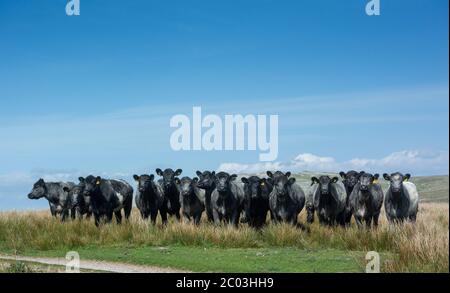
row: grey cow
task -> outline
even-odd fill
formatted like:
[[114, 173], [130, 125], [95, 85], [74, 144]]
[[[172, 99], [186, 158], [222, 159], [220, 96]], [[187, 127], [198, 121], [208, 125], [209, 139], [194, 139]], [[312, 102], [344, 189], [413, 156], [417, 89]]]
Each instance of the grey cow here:
[[220, 224], [222, 222], [232, 224], [237, 227], [239, 223], [240, 215], [243, 209], [244, 199], [244, 192], [241, 186], [235, 182], [237, 175], [231, 175], [225, 172], [220, 172], [215, 175], [215, 183], [216, 187], [212, 194], [211, 199], [214, 221], [216, 225]]
[[180, 199], [182, 212], [183, 217], [186, 222], [193, 220], [197, 226], [200, 222], [202, 214], [205, 209], [205, 191], [197, 187], [198, 178], [196, 177], [192, 179], [188, 177], [184, 177], [176, 180], [177, 187], [179, 191], [180, 195]]
[[76, 185], [71, 182], [66, 183], [64, 182], [46, 182], [41, 178], [34, 184], [32, 190], [28, 195], [28, 199], [36, 199], [45, 198], [48, 200], [51, 214], [55, 217], [59, 215], [62, 221], [66, 220], [70, 213], [73, 208], [74, 204], [72, 198], [69, 194], [65, 188], [72, 188]]
[[415, 222], [418, 210], [419, 196], [416, 185], [408, 181], [412, 175], [408, 174], [403, 175], [402, 173], [397, 172], [390, 175], [386, 174], [383, 174], [384, 179], [390, 182], [390, 184], [386, 192], [385, 199], [385, 207], [386, 215], [390, 223], [391, 222], [401, 222], [405, 220], [409, 220]]
[[358, 183], [354, 187], [351, 193], [349, 201], [350, 206], [350, 210], [354, 217], [358, 227], [363, 227], [363, 220], [369, 229], [373, 223], [376, 228], [378, 225], [378, 221], [384, 197], [382, 188], [377, 182], [379, 174], [373, 175], [369, 173], [362, 172], [359, 176]]
[[311, 177], [311, 188], [308, 195], [308, 222], [312, 223], [314, 219], [314, 212], [317, 212], [320, 224], [331, 225], [339, 224], [343, 225], [343, 218], [345, 214], [346, 202], [346, 193], [345, 188], [342, 183], [339, 182], [337, 177], [330, 178], [329, 176], [320, 176], [319, 178], [315, 177]]
[[288, 178], [290, 171], [285, 174], [279, 174], [273, 178], [273, 189], [269, 198], [269, 204], [273, 221], [276, 223], [285, 222], [297, 225], [298, 220], [298, 215], [305, 205], [305, 193], [299, 185], [295, 183], [295, 178]]

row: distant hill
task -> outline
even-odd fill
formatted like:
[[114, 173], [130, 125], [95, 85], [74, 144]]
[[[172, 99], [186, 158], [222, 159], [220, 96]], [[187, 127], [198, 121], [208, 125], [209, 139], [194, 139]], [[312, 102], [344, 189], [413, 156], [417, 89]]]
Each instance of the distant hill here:
[[[411, 178], [411, 182], [415, 183], [418, 189], [419, 193], [422, 202], [438, 202], [449, 203], [449, 175], [442, 175], [440, 176], [420, 176]], [[301, 172], [303, 173], [293, 174], [297, 181], [306, 192], [309, 189], [311, 182], [310, 178], [313, 176], [319, 176], [319, 173], [310, 172]], [[379, 181], [385, 191], [389, 184], [383, 179], [381, 173]], [[331, 173], [320, 173], [322, 175], [336, 176], [340, 178], [339, 174]], [[265, 176], [265, 174], [256, 174], [259, 176]]]

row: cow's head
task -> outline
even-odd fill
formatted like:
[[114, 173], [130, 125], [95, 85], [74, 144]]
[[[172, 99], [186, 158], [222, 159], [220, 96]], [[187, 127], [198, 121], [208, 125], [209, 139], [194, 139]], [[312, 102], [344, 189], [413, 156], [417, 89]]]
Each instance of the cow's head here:
[[393, 173], [390, 175], [386, 173], [383, 174], [383, 176], [385, 180], [390, 182], [390, 187], [392, 191], [392, 192], [397, 193], [401, 191], [403, 187], [403, 182], [409, 180], [411, 176], [412, 175], [408, 174], [403, 175], [402, 173], [396, 172], [397, 173]]
[[145, 175], [145, 174], [140, 176], [136, 175], [133, 175], [134, 180], [137, 182], [137, 189], [141, 194], [146, 193], [150, 191], [156, 192], [156, 187], [154, 183], [154, 176], [153, 174], [149, 175]]
[[312, 184], [316, 184], [315, 183], [319, 184], [319, 190], [321, 194], [329, 194], [330, 192], [330, 188], [331, 184], [338, 182], [338, 177], [335, 177], [331, 178], [328, 176], [320, 176], [319, 178], [315, 177], [313, 177], [311, 178]]
[[291, 172], [287, 171], [289, 172], [284, 173], [280, 171], [277, 171], [273, 173], [271, 171], [267, 171], [266, 173], [268, 177], [268, 181], [272, 184], [274, 184], [274, 181], [276, 177], [286, 175], [284, 176], [289, 177], [291, 176]]
[[355, 188], [354, 187], [358, 182], [359, 177], [361, 173], [359, 173], [353, 170], [351, 170], [346, 173], [342, 171], [339, 173], [342, 179], [343, 184], [351, 189]]
[[273, 180], [274, 189], [275, 189], [277, 195], [281, 196], [285, 196], [288, 195], [288, 187], [295, 183], [296, 179], [292, 177], [293, 178], [289, 178], [288, 175], [290, 175], [290, 172], [289, 172], [285, 174], [280, 174], [279, 176], [275, 176]]
[[156, 169], [156, 174], [162, 177], [163, 181], [163, 185], [165, 189], [169, 188], [169, 187], [174, 185], [176, 177], [180, 175], [182, 173], [182, 169], [178, 169], [175, 171], [169, 168], [163, 171], [159, 168]]
[[188, 196], [193, 193], [196, 183], [197, 185], [198, 179], [199, 178], [195, 177], [192, 179], [189, 177], [184, 177], [180, 179], [177, 178], [176, 180], [176, 184], [181, 196], [184, 197]]
[[82, 204], [83, 201], [84, 203], [84, 184], [80, 183], [80, 184], [70, 187], [68, 186], [64, 186], [63, 188], [64, 192], [68, 193], [68, 194], [72, 201], [73, 206], [78, 206]]
[[260, 178], [256, 176], [252, 176], [248, 178], [244, 177], [240, 179], [244, 184], [244, 190], [246, 197], [256, 198], [261, 196], [263, 190], [267, 189], [267, 184], [269, 184], [265, 178]]
[[96, 193], [100, 188], [102, 180], [103, 179], [99, 176], [96, 177], [92, 175], [89, 175], [89, 176], [85, 178], [81, 177], [79, 179], [80, 183], [84, 184], [84, 188], [83, 195], [86, 197], [90, 197]]
[[238, 175], [234, 174], [231, 175], [225, 172], [220, 172], [215, 175], [215, 182], [217, 191], [221, 192], [225, 192], [229, 190], [229, 186], [231, 181], [235, 180], [237, 176]]
[[375, 183], [378, 179], [379, 178], [379, 174], [375, 174], [373, 175], [369, 173], [362, 172], [359, 177], [360, 190], [363, 191], [368, 191], [371, 185]]
[[198, 188], [205, 189], [210, 189], [214, 187], [215, 181], [215, 171], [209, 172], [211, 171], [204, 171], [203, 173], [199, 171], [196, 172], [196, 173], [199, 179], [197, 185]]
[[33, 186], [32, 191], [28, 194], [28, 198], [31, 199], [39, 199], [45, 196], [47, 192], [45, 183], [43, 179], [41, 177]]

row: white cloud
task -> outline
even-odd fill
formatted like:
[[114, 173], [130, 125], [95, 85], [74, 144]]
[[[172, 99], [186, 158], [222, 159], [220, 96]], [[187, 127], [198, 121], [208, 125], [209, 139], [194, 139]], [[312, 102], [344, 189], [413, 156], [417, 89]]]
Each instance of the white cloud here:
[[226, 163], [221, 164], [217, 170], [232, 173], [262, 173], [268, 170], [280, 170], [296, 172], [306, 171], [325, 172], [338, 172], [342, 170], [364, 170], [368, 172], [393, 172], [397, 171], [404, 172], [408, 172], [417, 175], [449, 174], [449, 156], [448, 151], [431, 151], [406, 150], [392, 153], [382, 158], [377, 159], [367, 158], [355, 158], [342, 162], [338, 162], [332, 157], [323, 157], [308, 153], [302, 153], [289, 162], [258, 163], [252, 164]]

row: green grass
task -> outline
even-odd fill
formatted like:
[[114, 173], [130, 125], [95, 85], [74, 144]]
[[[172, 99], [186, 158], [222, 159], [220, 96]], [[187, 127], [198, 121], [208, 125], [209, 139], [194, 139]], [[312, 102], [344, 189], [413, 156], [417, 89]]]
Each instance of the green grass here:
[[[85, 247], [77, 250], [81, 258], [156, 266], [163, 267], [168, 267], [198, 272], [301, 272], [362, 272], [361, 262], [365, 253], [355, 252], [348, 252], [330, 249], [324, 250], [307, 250], [285, 247], [275, 248], [251, 249], [236, 248], [228, 249], [212, 247], [207, 248], [174, 246], [164, 247]], [[54, 257], [64, 257], [66, 252], [58, 250], [44, 252], [40, 251], [28, 252], [27, 255]]]

